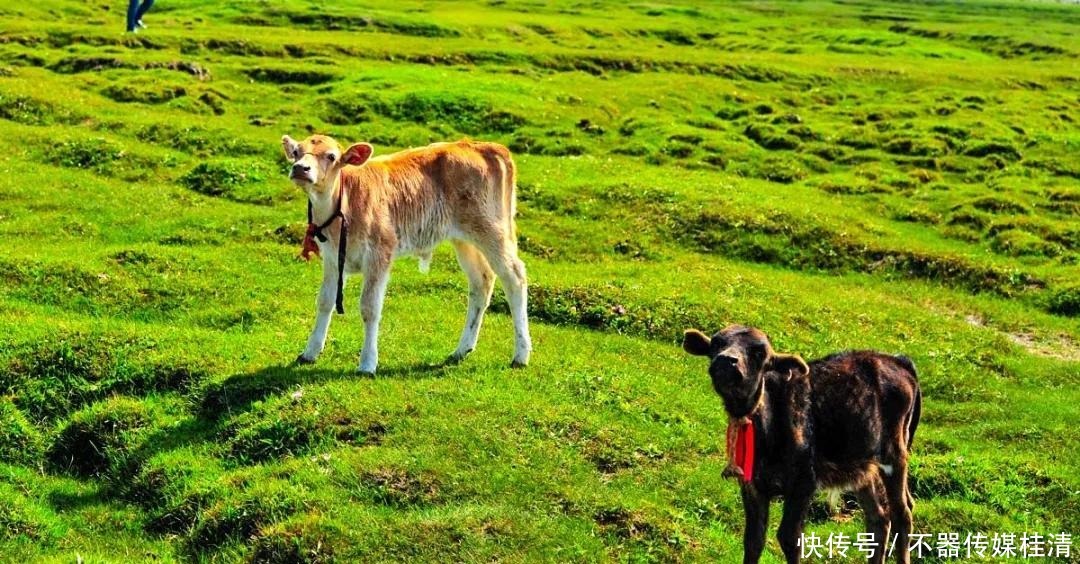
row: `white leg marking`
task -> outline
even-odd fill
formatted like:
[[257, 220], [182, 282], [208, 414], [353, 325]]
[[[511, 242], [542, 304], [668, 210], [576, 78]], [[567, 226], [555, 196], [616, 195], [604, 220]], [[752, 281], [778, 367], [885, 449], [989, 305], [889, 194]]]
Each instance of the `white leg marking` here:
[[524, 366], [528, 364], [532, 347], [528, 324], [527, 311], [527, 284], [524, 264], [515, 256], [511, 255], [504, 258], [497, 263], [492, 262], [506, 292], [515, 328], [515, 352], [512, 362], [513, 366]]
[[358, 370], [363, 373], [374, 374], [378, 363], [378, 333], [389, 275], [389, 267], [380, 267], [364, 274], [364, 285], [361, 297], [361, 311], [365, 328], [364, 343], [362, 348]]
[[303, 359], [310, 362], [315, 360], [324, 348], [336, 300], [337, 270], [333, 259], [326, 258], [323, 264], [323, 278], [317, 298], [317, 304], [316, 323], [310, 335], [305, 349], [301, 355]]
[[831, 512], [835, 513], [839, 509], [841, 500], [842, 493], [841, 489], [830, 488], [826, 492], [827, 500], [827, 504]]

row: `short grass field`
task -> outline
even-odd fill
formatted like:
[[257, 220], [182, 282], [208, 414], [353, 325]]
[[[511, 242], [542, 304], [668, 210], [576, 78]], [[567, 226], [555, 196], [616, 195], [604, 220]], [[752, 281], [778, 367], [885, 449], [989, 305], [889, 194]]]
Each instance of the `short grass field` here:
[[[736, 483], [722, 478], [726, 416], [708, 381], [705, 363], [680, 351], [681, 330], [745, 323], [765, 329], [778, 350], [814, 358], [843, 349], [872, 348], [913, 357], [926, 398], [910, 471], [917, 533], [1073, 533], [1080, 552], [1080, 6], [1046, 1], [835, 2], [401, 1], [394, 3], [158, 0], [139, 35], [123, 35], [125, 1], [43, 0], [0, 4], [0, 562], [654, 561], [735, 562], [741, 558], [742, 511]], [[296, 261], [305, 221], [305, 196], [286, 179], [280, 137], [313, 132], [374, 144], [377, 154], [462, 137], [504, 142], [518, 159], [519, 243], [528, 271], [534, 354], [528, 369], [509, 369], [513, 337], [505, 300], [498, 288], [476, 352], [459, 366], [444, 366], [464, 321], [467, 285], [448, 244], [439, 248], [428, 276], [409, 257], [398, 260], [389, 286], [377, 377], [355, 373], [362, 336], [356, 279], [346, 288], [347, 316], [335, 316], [327, 349], [315, 366], [292, 366], [311, 329], [320, 265]], [[862, 518], [848, 500], [832, 509], [821, 499], [811, 512], [808, 533], [861, 532]], [[765, 561], [781, 560], [770, 531]]]

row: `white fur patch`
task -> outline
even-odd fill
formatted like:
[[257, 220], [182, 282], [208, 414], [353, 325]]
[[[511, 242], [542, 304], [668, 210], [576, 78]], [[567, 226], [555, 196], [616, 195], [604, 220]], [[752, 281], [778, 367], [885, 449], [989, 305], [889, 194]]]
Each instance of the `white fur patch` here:
[[843, 490], [839, 488], [827, 488], [825, 492], [827, 504], [830, 509], [830, 511], [835, 513], [840, 507], [841, 497]]
[[886, 476], [892, 476], [894, 469], [892, 465], [886, 464], [878, 464], [879, 467], [883, 472]]

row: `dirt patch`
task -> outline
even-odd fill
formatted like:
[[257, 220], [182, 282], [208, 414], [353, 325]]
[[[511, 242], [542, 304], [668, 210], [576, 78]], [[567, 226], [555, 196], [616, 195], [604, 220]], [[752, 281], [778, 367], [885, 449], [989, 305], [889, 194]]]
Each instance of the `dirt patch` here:
[[402, 507], [433, 504], [440, 499], [441, 482], [435, 475], [425, 472], [416, 472], [397, 467], [382, 467], [363, 471], [360, 481], [364, 488], [370, 490], [376, 502], [385, 505], [397, 507]]
[[686, 559], [685, 551], [693, 547], [694, 542], [689, 539], [679, 523], [666, 516], [653, 514], [649, 511], [619, 506], [597, 508], [592, 515], [593, 521], [605, 538], [605, 542], [619, 546], [619, 550], [624, 550], [630, 546], [647, 552], [651, 557], [663, 562], [680, 562]]
[[594, 435], [585, 439], [580, 446], [582, 453], [597, 469], [602, 474], [612, 474], [630, 468], [636, 467], [646, 462], [654, 462], [664, 459], [664, 453], [651, 444], [642, 447], [632, 444], [631, 438], [620, 435], [617, 431], [601, 430]]
[[1065, 334], [1060, 334], [1052, 338], [1054, 340], [1049, 342], [1029, 333], [1006, 333], [1007, 337], [1013, 342], [1025, 348], [1035, 355], [1074, 361], [1080, 361], [1080, 345]]
[[968, 314], [964, 316], [965, 322], [973, 326], [992, 330], [998, 332], [1012, 342], [1022, 347], [1033, 355], [1070, 361], [1080, 361], [1080, 343], [1068, 335], [1063, 333], [1047, 336], [1039, 336], [1033, 333], [1024, 331], [1005, 331], [989, 325], [985, 319], [977, 314]]
[[643, 514], [620, 507], [600, 509], [593, 516], [594, 522], [604, 531], [626, 539], [639, 537], [650, 534], [654, 528], [645, 518]]
[[254, 540], [250, 561], [265, 564], [323, 564], [337, 561], [335, 545], [336, 531], [324, 529], [318, 522], [311, 519], [300, 521], [291, 521], [262, 528]]

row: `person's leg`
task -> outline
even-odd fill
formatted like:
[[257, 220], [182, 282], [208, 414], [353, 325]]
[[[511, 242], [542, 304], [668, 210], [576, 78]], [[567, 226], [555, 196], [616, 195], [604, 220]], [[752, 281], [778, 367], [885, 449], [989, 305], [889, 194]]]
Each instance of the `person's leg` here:
[[138, 19], [139, 5], [139, 0], [129, 0], [129, 4], [127, 12], [127, 22], [126, 29], [129, 33], [135, 30], [135, 26]]
[[136, 16], [136, 24], [140, 21], [145, 13], [153, 6], [155, 0], [142, 0], [142, 2], [138, 9]]

